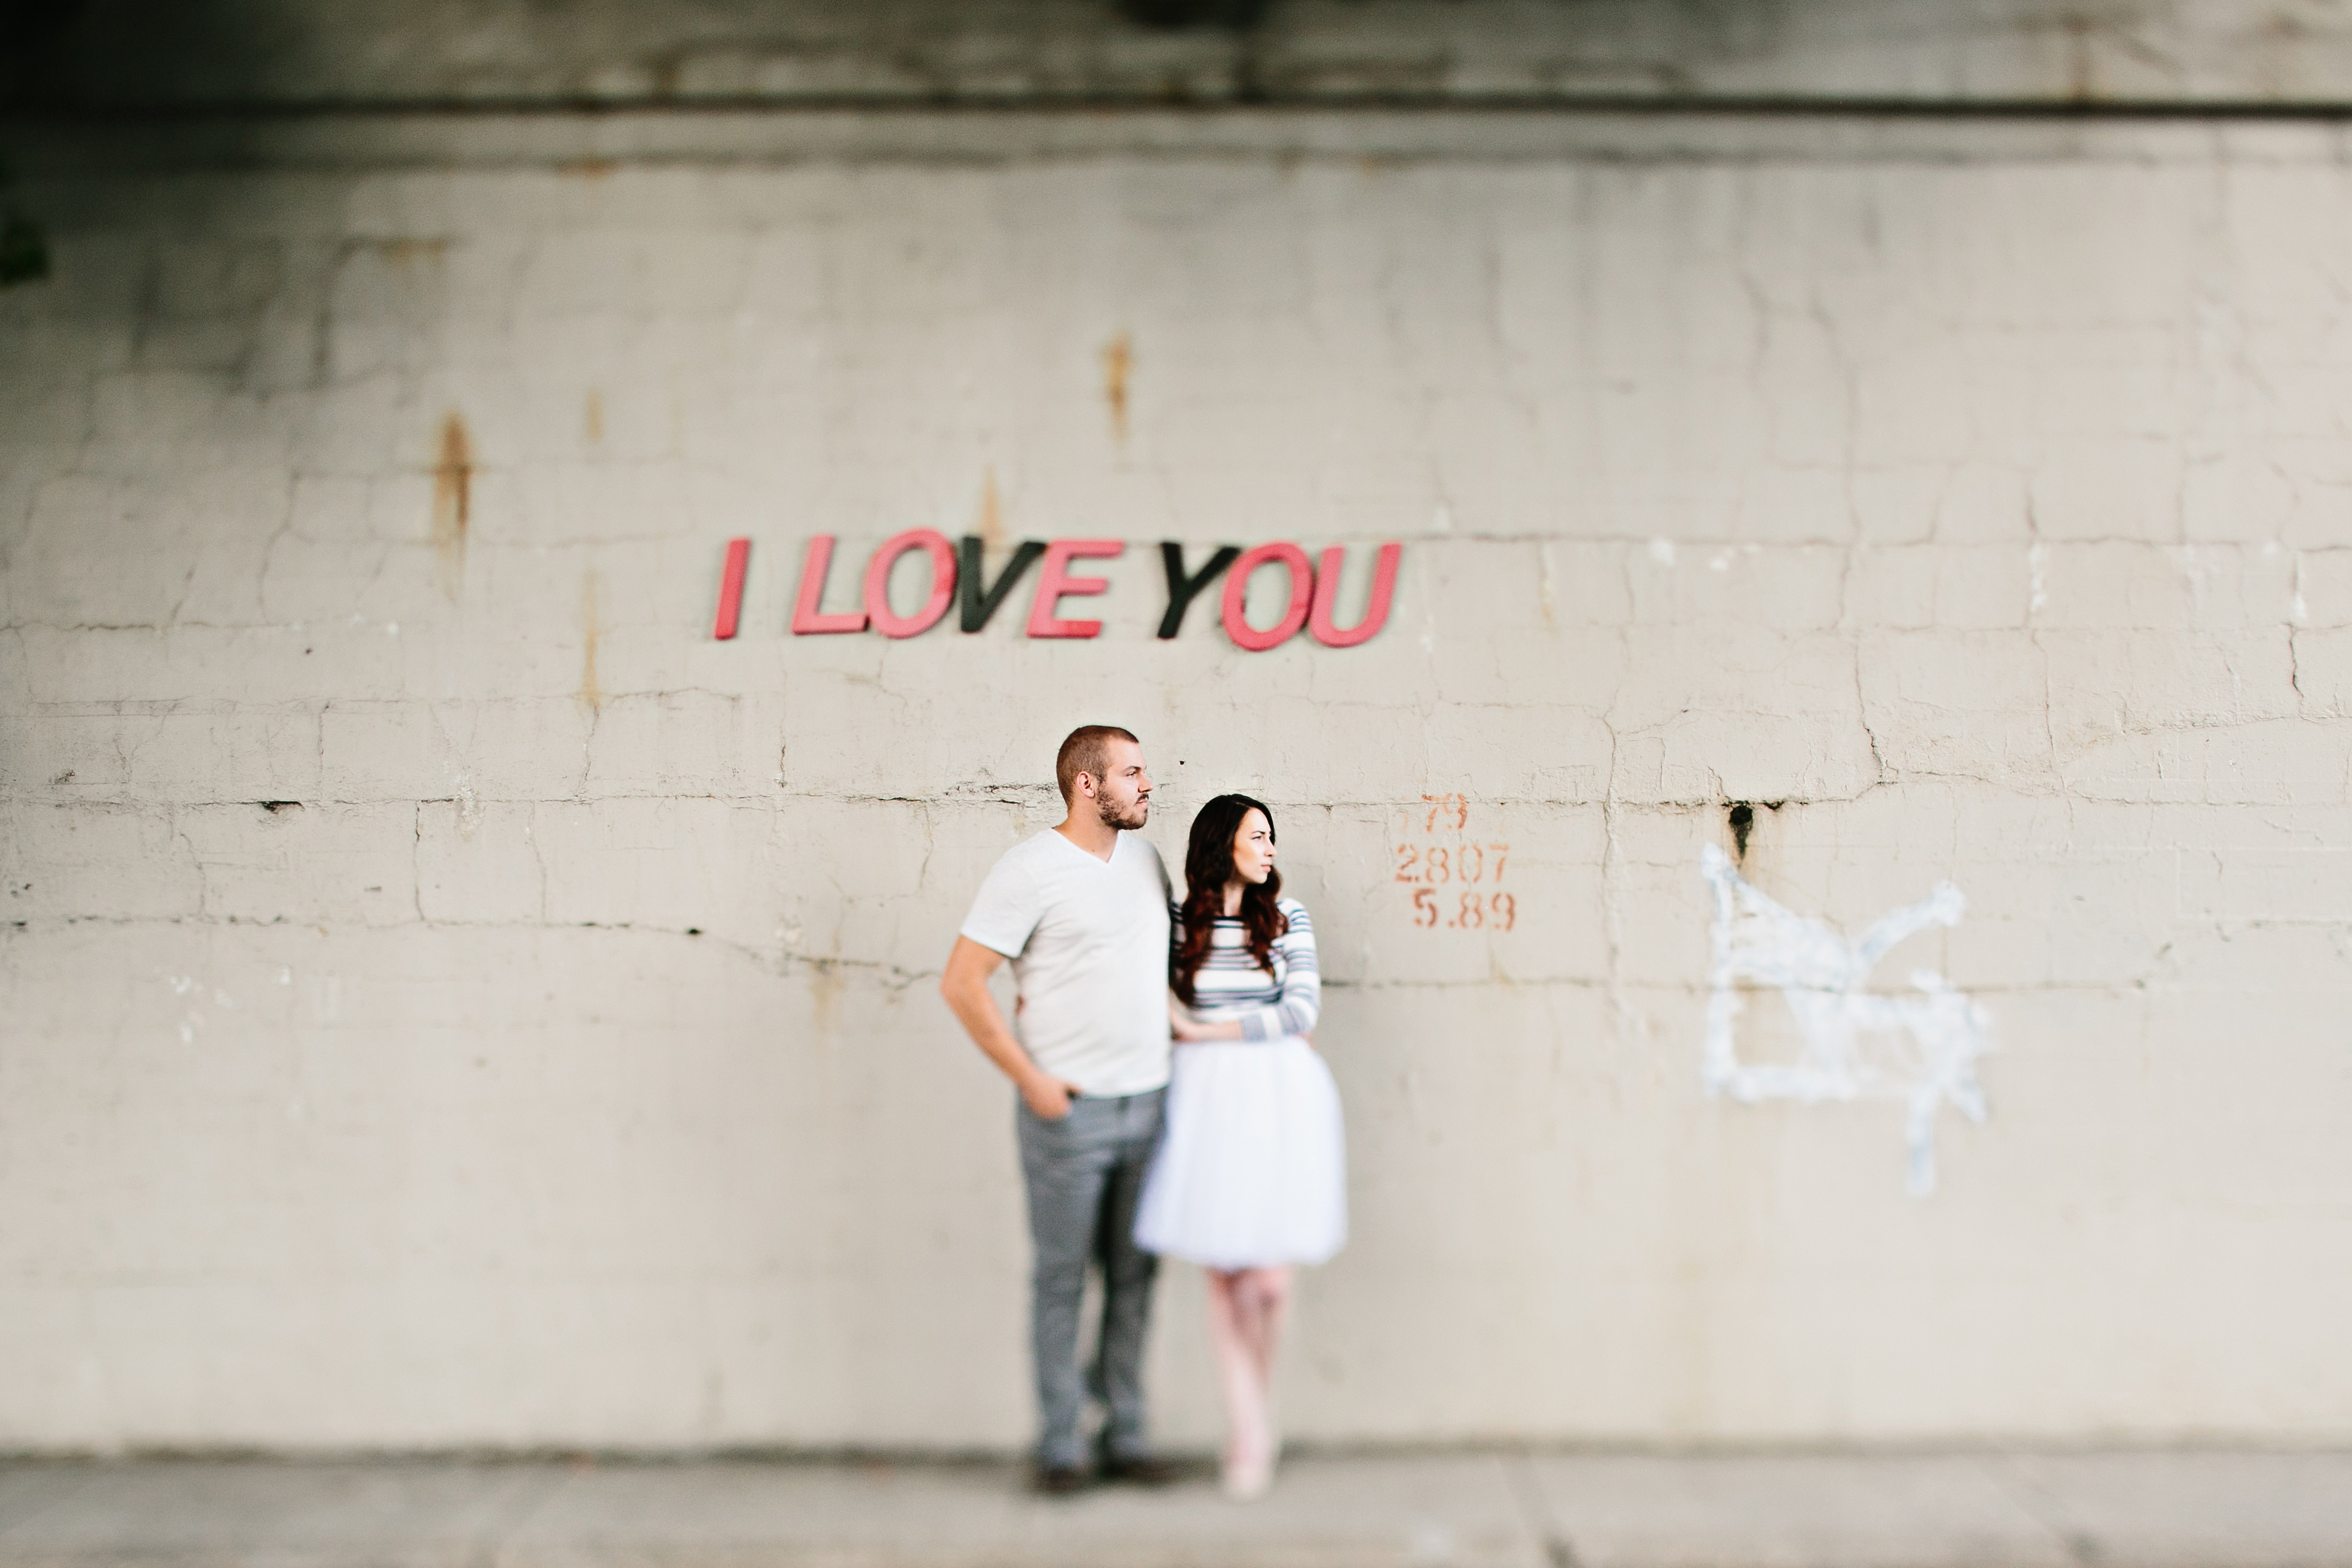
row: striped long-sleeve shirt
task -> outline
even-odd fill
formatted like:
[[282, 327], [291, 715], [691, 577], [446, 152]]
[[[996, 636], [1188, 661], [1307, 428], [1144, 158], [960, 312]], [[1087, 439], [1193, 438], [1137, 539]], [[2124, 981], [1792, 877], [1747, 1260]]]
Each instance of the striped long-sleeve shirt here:
[[1319, 1013], [1319, 971], [1311, 923], [1302, 904], [1285, 897], [1276, 905], [1288, 917], [1289, 930], [1272, 944], [1273, 975], [1257, 965], [1247, 948], [1245, 928], [1238, 917], [1220, 917], [1214, 921], [1210, 948], [1194, 979], [1195, 1012], [1205, 1020], [1239, 1019], [1244, 1041], [1261, 1042], [1312, 1031]]

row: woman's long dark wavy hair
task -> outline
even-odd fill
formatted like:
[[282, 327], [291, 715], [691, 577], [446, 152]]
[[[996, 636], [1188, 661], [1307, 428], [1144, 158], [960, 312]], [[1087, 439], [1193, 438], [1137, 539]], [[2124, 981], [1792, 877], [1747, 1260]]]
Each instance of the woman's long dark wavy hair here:
[[[1249, 810], [1264, 814], [1271, 841], [1275, 831], [1270, 810], [1255, 799], [1227, 793], [1204, 803], [1192, 824], [1185, 864], [1187, 893], [1178, 915], [1175, 951], [1171, 964], [1171, 989], [1189, 1006], [1195, 1002], [1194, 979], [1209, 952], [1214, 921], [1223, 914], [1223, 892], [1234, 875], [1234, 843]], [[1248, 950], [1259, 967], [1273, 975], [1271, 944], [1287, 932], [1287, 918], [1276, 904], [1281, 885], [1278, 872], [1271, 870], [1264, 883], [1244, 883], [1240, 913]]]

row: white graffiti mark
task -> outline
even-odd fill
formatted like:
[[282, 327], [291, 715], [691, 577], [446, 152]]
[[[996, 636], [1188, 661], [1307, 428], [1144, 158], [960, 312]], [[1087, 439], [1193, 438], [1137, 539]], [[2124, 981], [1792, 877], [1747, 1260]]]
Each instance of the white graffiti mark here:
[[[1704, 1067], [1706, 1091], [1746, 1103], [1779, 1099], [1810, 1103], [1870, 1098], [1900, 1098], [1908, 1105], [1908, 1190], [1922, 1197], [1936, 1187], [1934, 1131], [1937, 1111], [1947, 1102], [1976, 1122], [1984, 1120], [1985, 1103], [1974, 1064], [1989, 1048], [1987, 1013], [1935, 971], [1917, 970], [1909, 977], [1917, 996], [1874, 993], [1863, 988], [1879, 960], [1904, 938], [1930, 926], [1958, 925], [1967, 905], [1959, 889], [1946, 881], [1918, 904], [1888, 912], [1851, 943], [1824, 923], [1784, 909], [1741, 877], [1720, 849], [1709, 844], [1702, 852], [1702, 872], [1716, 894], [1711, 986]], [[1734, 1025], [1744, 1006], [1742, 985], [1779, 988], [1803, 1040], [1798, 1060], [1784, 1063], [1744, 1063], [1738, 1059]]]
[[[205, 1015], [197, 1009], [204, 1001], [204, 982], [193, 977], [167, 976], [163, 977], [176, 997], [195, 998], [188, 1004], [178, 1026], [179, 1036], [184, 1044], [192, 1044], [207, 1021]], [[237, 1004], [226, 990], [215, 988], [213, 991], [213, 999], [219, 1007], [232, 1009]]]

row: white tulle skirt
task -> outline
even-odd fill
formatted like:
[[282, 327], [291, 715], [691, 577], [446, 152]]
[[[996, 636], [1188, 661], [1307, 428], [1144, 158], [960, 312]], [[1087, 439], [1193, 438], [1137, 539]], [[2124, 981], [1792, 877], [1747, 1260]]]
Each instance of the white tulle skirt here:
[[1291, 1037], [1269, 1043], [1209, 1042], [1179, 1044], [1173, 1052], [1163, 1132], [1139, 1204], [1134, 1238], [1143, 1249], [1222, 1270], [1325, 1261], [1341, 1248], [1347, 1236], [1343, 1121], [1336, 1085], [1320, 1055], [1302, 1039]]

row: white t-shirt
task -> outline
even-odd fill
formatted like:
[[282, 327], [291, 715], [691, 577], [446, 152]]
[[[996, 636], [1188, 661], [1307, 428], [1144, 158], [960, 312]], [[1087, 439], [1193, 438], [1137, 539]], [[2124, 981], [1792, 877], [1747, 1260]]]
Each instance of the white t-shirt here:
[[1049, 828], [1006, 852], [985, 879], [961, 935], [1011, 959], [1022, 1004], [1013, 1019], [1015, 1032], [1038, 1067], [1095, 1096], [1124, 1096], [1162, 1087], [1169, 1080], [1171, 1037], [1167, 1003], [1171, 886], [1157, 850], [1137, 833], [1122, 831], [1106, 862]]

